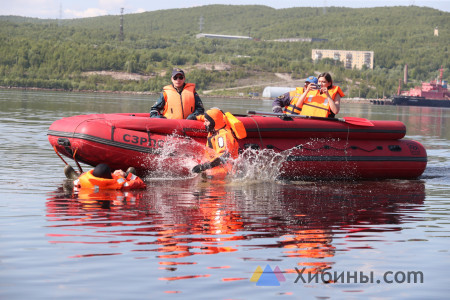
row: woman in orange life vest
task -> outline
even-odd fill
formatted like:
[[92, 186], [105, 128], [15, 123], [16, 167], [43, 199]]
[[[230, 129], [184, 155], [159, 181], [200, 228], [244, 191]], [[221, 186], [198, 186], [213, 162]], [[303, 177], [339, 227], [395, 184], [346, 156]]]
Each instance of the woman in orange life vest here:
[[272, 111], [275, 113], [298, 114], [301, 112], [301, 106], [298, 108], [297, 103], [300, 97], [305, 91], [310, 84], [316, 85], [318, 83], [318, 79], [313, 76], [309, 76], [305, 81], [304, 87], [297, 87], [296, 89], [279, 96], [273, 101], [272, 106]]
[[[134, 168], [130, 168], [125, 172], [121, 170], [117, 170], [112, 173], [110, 167], [106, 164], [99, 164], [93, 169], [80, 175], [79, 177], [74, 180], [74, 188], [79, 189], [79, 188], [84, 189], [84, 188], [98, 190], [119, 190], [142, 189], [147, 188], [143, 180], [134, 174]], [[65, 169], [66, 176], [69, 178], [76, 178], [70, 171]]]
[[[228, 163], [229, 159], [236, 159], [238, 156], [239, 144], [233, 135], [232, 130], [226, 123], [224, 119], [225, 116], [221, 110], [217, 108], [212, 108], [205, 113], [204, 116], [197, 116], [198, 120], [204, 120], [205, 127], [208, 132], [206, 147], [207, 157], [209, 161], [205, 163], [196, 165], [192, 170], [193, 173], [199, 173], [212, 168], [217, 173], [226, 173], [231, 170], [231, 166]], [[211, 149], [215, 151], [207, 151]]]
[[340, 101], [345, 95], [339, 86], [333, 86], [332, 76], [328, 73], [323, 73], [318, 76], [318, 86], [309, 85], [305, 91], [298, 100], [297, 105], [302, 107], [301, 115], [334, 118], [337, 113], [338, 115], [340, 108]]
[[204, 113], [203, 103], [195, 90], [195, 84], [191, 83], [185, 83], [185, 75], [183, 70], [178, 68], [173, 69], [171, 79], [173, 84], [165, 86], [158, 100], [152, 107], [150, 113], [150, 118], [184, 119], [196, 120], [196, 116]]

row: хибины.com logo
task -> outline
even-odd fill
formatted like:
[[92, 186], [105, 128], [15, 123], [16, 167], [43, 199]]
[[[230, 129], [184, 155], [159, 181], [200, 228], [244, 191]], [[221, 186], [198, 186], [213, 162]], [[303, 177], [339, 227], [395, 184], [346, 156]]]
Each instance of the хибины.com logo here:
[[267, 264], [263, 272], [262, 267], [258, 266], [250, 279], [251, 282], [256, 282], [257, 287], [258, 286], [280, 286], [280, 282], [282, 282], [286, 281], [286, 280], [282, 272], [278, 266], [276, 266], [274, 270], [268, 265]]

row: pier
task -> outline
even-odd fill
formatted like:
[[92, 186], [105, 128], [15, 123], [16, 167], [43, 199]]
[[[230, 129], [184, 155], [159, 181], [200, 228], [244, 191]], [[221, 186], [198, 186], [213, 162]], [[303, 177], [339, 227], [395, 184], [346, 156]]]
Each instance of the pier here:
[[382, 105], [392, 105], [392, 99], [387, 98], [385, 99], [372, 99], [354, 98], [342, 98], [341, 101], [343, 103], [361, 103], [365, 104]]

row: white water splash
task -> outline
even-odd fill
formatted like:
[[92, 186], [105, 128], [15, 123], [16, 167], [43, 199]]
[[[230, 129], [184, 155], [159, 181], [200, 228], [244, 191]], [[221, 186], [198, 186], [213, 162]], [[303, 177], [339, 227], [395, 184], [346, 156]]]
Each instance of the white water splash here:
[[[150, 180], [180, 180], [193, 178], [198, 175], [191, 172], [192, 168], [199, 163], [204, 162], [205, 144], [196, 141], [185, 137], [174, 134], [166, 137], [163, 147], [159, 151], [158, 155], [150, 154], [147, 163], [149, 172], [145, 179]], [[238, 158], [232, 161], [233, 168], [231, 173], [227, 176], [226, 181], [242, 184], [256, 183], [261, 182], [276, 182], [283, 175], [281, 171], [283, 163], [286, 162], [287, 157], [295, 150], [299, 150], [298, 146], [281, 152], [278, 152], [272, 149], [254, 149], [248, 148], [243, 151]], [[311, 146], [309, 142], [301, 146]]]
[[274, 150], [270, 149], [257, 150], [248, 148], [244, 150], [234, 162], [233, 165], [233, 173], [230, 177], [232, 181], [259, 182], [263, 182], [267, 181], [272, 182], [276, 181], [279, 176], [282, 164], [286, 161], [289, 151], [279, 152], [275, 152]]
[[148, 159], [145, 163], [150, 171], [145, 178], [153, 180], [162, 179], [185, 179], [195, 177], [190, 171], [200, 160], [203, 156], [205, 146], [194, 140], [181, 136], [173, 134], [166, 137], [163, 147], [158, 149], [159, 153], [157, 155], [153, 154], [149, 155]]

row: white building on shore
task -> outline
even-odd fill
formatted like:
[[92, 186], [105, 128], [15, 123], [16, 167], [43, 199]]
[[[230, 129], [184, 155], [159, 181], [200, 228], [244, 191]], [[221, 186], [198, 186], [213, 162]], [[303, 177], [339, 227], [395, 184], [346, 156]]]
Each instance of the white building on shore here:
[[328, 58], [332, 59], [336, 61], [341, 61], [346, 69], [351, 69], [355, 68], [358, 69], [362, 69], [363, 65], [372, 70], [374, 66], [374, 51], [364, 51], [342, 50], [318, 49], [312, 49], [312, 57], [313, 61], [322, 60], [320, 59]]

